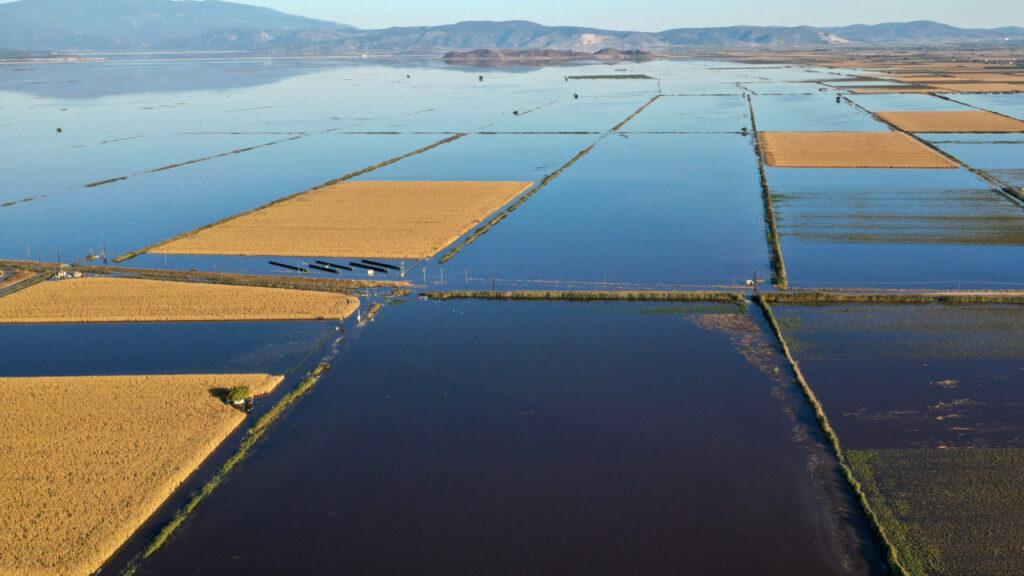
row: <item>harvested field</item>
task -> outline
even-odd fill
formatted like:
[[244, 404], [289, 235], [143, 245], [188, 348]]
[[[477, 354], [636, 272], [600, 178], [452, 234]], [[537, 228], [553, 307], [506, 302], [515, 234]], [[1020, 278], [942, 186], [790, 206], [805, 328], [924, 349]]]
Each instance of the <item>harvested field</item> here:
[[111, 322], [161, 322], [259, 320], [315, 320], [344, 318], [359, 308], [357, 298], [337, 294], [273, 288], [233, 286], [120, 278], [83, 278], [71, 280], [45, 282], [0, 299], [0, 324]]
[[0, 574], [81, 576], [94, 572], [244, 419], [243, 413], [220, 402], [211, 392], [243, 384], [267, 393], [283, 379], [265, 374], [204, 375], [0, 378], [0, 403], [6, 407], [0, 416]]
[[26, 270], [18, 270], [12, 273], [5, 273], [0, 270], [0, 290], [2, 290], [15, 285], [28, 279], [34, 276], [36, 273]]
[[154, 248], [150, 252], [174, 254], [226, 254], [233, 255], [349, 257], [400, 259], [415, 259], [431, 257], [532, 186], [532, 182], [420, 182], [347, 181], [318, 189], [190, 233]]
[[879, 88], [865, 88], [851, 89], [850, 92], [854, 94], [907, 94], [930, 93], [949, 93], [953, 90], [930, 87], [881, 87]]
[[998, 83], [989, 83], [979, 82], [977, 83], [953, 83], [933, 84], [936, 88], [963, 93], [979, 93], [998, 92], [1002, 93], [1011, 92], [1024, 92], [1024, 84]]
[[975, 575], [1024, 574], [1024, 517], [1018, 512], [1024, 508], [1024, 493], [1019, 489], [1024, 481], [1024, 450], [1017, 448], [996, 449], [900, 450], [854, 450], [847, 453], [850, 464], [905, 568], [912, 575], [939, 574]]
[[943, 133], [1009, 133], [1024, 132], [1024, 122], [998, 114], [986, 111], [914, 111], [912, 112], [875, 112], [877, 117], [903, 130], [910, 132]]
[[759, 132], [759, 137], [766, 164], [775, 167], [851, 168], [958, 168], [957, 164], [916, 141], [908, 135], [896, 132]]

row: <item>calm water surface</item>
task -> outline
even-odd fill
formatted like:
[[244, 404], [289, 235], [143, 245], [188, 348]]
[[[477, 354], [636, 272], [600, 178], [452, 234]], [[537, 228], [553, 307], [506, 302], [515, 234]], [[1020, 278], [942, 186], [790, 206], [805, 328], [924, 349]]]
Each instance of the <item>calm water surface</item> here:
[[870, 560], [857, 556], [849, 573], [838, 564], [815, 500], [805, 452], [793, 438], [793, 423], [772, 391], [779, 385], [741, 357], [727, 335], [700, 328], [671, 304], [450, 302], [411, 302], [383, 310], [379, 320], [350, 343], [329, 374], [222, 490], [217, 491], [184, 531], [141, 572], [147, 574], [273, 574], [287, 572], [503, 574], [556, 573], [846, 574], [870, 572]]

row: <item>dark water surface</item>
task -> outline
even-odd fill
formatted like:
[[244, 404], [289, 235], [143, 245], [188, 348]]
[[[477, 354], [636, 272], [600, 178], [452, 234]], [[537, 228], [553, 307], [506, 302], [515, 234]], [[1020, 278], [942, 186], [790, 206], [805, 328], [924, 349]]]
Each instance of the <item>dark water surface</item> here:
[[46, 324], [0, 326], [0, 375], [12, 377], [25, 376], [66, 376], [138, 374], [229, 373], [260, 372], [282, 374], [304, 358], [326, 333], [333, 332], [337, 322], [195, 322], [187, 323]]
[[783, 331], [808, 381], [822, 403], [844, 446], [853, 449], [1024, 446], [1024, 307], [992, 305], [964, 306], [786, 306], [775, 307]]
[[701, 329], [681, 313], [640, 313], [664, 310], [666, 306], [622, 303], [511, 303], [478, 302], [412, 302], [384, 309], [377, 322], [357, 334], [316, 389], [293, 410], [237, 474], [202, 506], [184, 531], [142, 569], [142, 574], [278, 574], [282, 573], [469, 574], [578, 573], [837, 574], [870, 572], [861, 557], [846, 571], [822, 521], [829, 514], [816, 499], [805, 450], [793, 439], [793, 423], [772, 391], [780, 385], [743, 359], [726, 335]]

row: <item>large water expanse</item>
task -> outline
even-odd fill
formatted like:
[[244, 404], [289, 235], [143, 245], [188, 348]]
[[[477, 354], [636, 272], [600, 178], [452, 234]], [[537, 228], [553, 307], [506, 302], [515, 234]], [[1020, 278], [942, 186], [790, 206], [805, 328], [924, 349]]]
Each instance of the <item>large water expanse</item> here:
[[[321, 383], [277, 424], [255, 453], [138, 574], [419, 573], [521, 573], [883, 574], [882, 553], [760, 311], [719, 304], [423, 301], [392, 299], [373, 323], [220, 323], [0, 326], [0, 372], [2, 376], [287, 371], [304, 364], [326, 335], [344, 336]], [[384, 61], [355, 59], [43, 63], [0, 68], [0, 259], [81, 262], [91, 254], [121, 255], [333, 180], [511, 180], [536, 182], [525, 201], [469, 244], [469, 233], [430, 259], [400, 262], [418, 289], [706, 289], [742, 287], [749, 278], [773, 278], [755, 128], [784, 131], [888, 131], [869, 111], [985, 108], [1024, 119], [1023, 95], [962, 97], [962, 103], [919, 94], [856, 96], [858, 107], [835, 99], [843, 73], [834, 70], [687, 60], [501, 69], [451, 68], [427, 57]], [[790, 285], [801, 288], [1024, 288], [1024, 205], [983, 177], [1019, 186], [1021, 135], [921, 135], [976, 170], [765, 169]], [[120, 266], [285, 275], [261, 257], [142, 255]], [[928, 357], [935, 365], [919, 373], [915, 402], [951, 393], [929, 381], [968, 380], [977, 363]], [[103, 572], [120, 570], [184, 496], [179, 493]], [[808, 358], [808, 370], [868, 377], [858, 359], [837, 365]], [[877, 412], [904, 405], [885, 386], [864, 409]], [[839, 433], [870, 438], [846, 414]], [[196, 483], [226, 456], [227, 443], [193, 479]], [[363, 309], [388, 295], [366, 291]], [[998, 412], [1016, 423], [1019, 409]], [[1000, 377], [1019, 366], [996, 365]]]
[[[753, 127], [766, 131], [888, 131], [870, 111], [987, 109], [1024, 118], [1024, 99], [1018, 95], [962, 96], [956, 101], [918, 94], [854, 95], [851, 103], [835, 101], [842, 72], [791, 66], [742, 66], [691, 60], [501, 69], [455, 68], [426, 57], [394, 61], [349, 60], [45, 63], [0, 68], [0, 258], [69, 262], [106, 250], [112, 258], [396, 158], [405, 158], [357, 176], [365, 180], [519, 180], [539, 183], [556, 174], [513, 214], [445, 263], [449, 279], [458, 276], [467, 284], [524, 287], [616, 285], [640, 287], [737, 285], [754, 276], [771, 277]], [[800, 287], [1024, 288], [1020, 267], [1024, 206], [968, 171], [920, 171], [769, 169], [790, 283]], [[921, 135], [954, 156], [1007, 186], [1020, 185], [1019, 135]], [[267, 258], [142, 256], [125, 265], [273, 274]], [[443, 272], [435, 258], [406, 266], [424, 266], [420, 281], [439, 284]], [[467, 135], [416, 155], [418, 151], [461, 133]]]

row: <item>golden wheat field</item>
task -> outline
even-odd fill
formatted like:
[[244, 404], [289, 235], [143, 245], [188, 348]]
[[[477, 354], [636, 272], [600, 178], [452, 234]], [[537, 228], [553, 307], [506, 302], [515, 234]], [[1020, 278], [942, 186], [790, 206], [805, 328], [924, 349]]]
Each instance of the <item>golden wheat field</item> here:
[[985, 82], [969, 82], [965, 83], [938, 83], [930, 85], [939, 88], [962, 93], [980, 93], [997, 92], [1001, 93], [1024, 92], [1024, 84], [1001, 83]]
[[918, 88], [912, 87], [895, 87], [871, 88], [861, 88], [851, 89], [850, 92], [854, 94], [907, 94], [930, 93], [949, 93], [953, 90], [930, 87], [922, 87]]
[[958, 168], [957, 164], [902, 133], [896, 132], [760, 132], [759, 137], [765, 161], [768, 165], [778, 167], [856, 168]]
[[91, 277], [78, 279], [44, 282], [0, 299], [0, 324], [31, 323], [143, 322], [259, 320], [303, 320], [336, 319], [350, 315], [358, 308], [358, 300], [353, 297], [331, 293], [274, 288], [221, 285], [122, 278]]
[[531, 182], [428, 182], [346, 181], [309, 192], [194, 232], [155, 247], [150, 252], [176, 254], [348, 257], [414, 259], [431, 257], [478, 224], [489, 215], [514, 199], [531, 186]]
[[999, 133], [1024, 132], [1024, 122], [995, 113], [984, 111], [899, 111], [897, 112], [875, 112], [877, 117], [903, 130], [910, 132], [945, 133]]
[[222, 403], [210, 391], [244, 384], [263, 394], [273, 389], [283, 378], [264, 374], [225, 374], [217, 375], [120, 376], [0, 378], [0, 486], [0, 575], [39, 576], [81, 576], [93, 572], [136, 530], [201, 462], [245, 419], [243, 413]]

